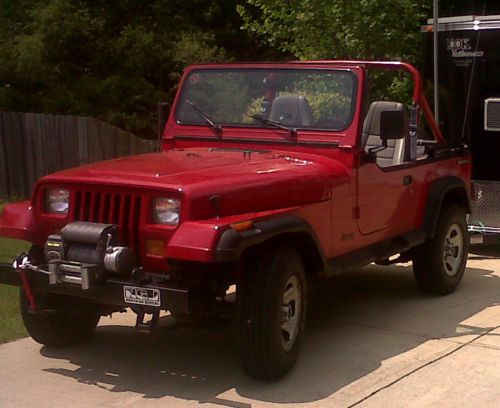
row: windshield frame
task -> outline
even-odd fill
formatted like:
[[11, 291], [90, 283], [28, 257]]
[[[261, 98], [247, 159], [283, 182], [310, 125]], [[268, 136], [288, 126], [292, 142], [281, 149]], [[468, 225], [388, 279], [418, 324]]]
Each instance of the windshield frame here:
[[[206, 128], [208, 124], [202, 123], [189, 123], [179, 120], [178, 113], [183, 100], [185, 100], [189, 83], [190, 76], [198, 72], [215, 71], [215, 72], [226, 71], [232, 72], [251, 71], [271, 71], [298, 72], [303, 71], [326, 72], [338, 72], [348, 74], [352, 80], [352, 93], [349, 116], [348, 116], [345, 127], [337, 129], [314, 127], [297, 127], [296, 130], [302, 132], [336, 133], [340, 133], [344, 132], [352, 126], [355, 117], [358, 100], [358, 77], [354, 71], [349, 67], [289, 66], [278, 67], [274, 66], [261, 66], [247, 67], [222, 65], [218, 66], [203, 67], [203, 66], [194, 67], [188, 71], [182, 81], [182, 85], [177, 98], [173, 115], [174, 120], [177, 125], [189, 127]], [[217, 123], [225, 128], [248, 129], [270, 129], [265, 124], [256, 122], [257, 123]]]

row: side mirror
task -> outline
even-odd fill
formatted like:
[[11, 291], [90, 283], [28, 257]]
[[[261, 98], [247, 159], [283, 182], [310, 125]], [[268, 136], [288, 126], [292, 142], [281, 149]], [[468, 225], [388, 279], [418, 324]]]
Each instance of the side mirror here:
[[406, 137], [407, 133], [407, 120], [404, 111], [394, 110], [388, 110], [380, 112], [380, 138], [384, 141], [402, 139]]

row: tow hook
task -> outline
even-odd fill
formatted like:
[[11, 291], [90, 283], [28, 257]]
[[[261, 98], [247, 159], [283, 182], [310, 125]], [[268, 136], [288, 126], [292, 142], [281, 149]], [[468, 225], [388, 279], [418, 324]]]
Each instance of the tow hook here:
[[29, 303], [29, 311], [36, 314], [37, 308], [35, 298], [32, 291], [26, 271], [28, 270], [27, 266], [29, 263], [29, 257], [26, 253], [21, 253], [15, 260], [11, 266], [18, 271], [21, 277], [22, 284], [24, 292]]

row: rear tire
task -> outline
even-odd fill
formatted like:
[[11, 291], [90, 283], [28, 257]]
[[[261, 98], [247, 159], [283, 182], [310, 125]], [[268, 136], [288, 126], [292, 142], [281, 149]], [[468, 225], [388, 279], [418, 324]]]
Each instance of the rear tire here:
[[419, 286], [424, 292], [436, 295], [445, 295], [454, 291], [461, 281], [465, 270], [469, 246], [469, 239], [466, 221], [466, 215], [464, 209], [456, 205], [449, 205], [442, 210], [434, 238], [429, 240], [418, 248], [416, 255], [413, 260], [413, 270], [416, 281]]
[[67, 347], [78, 343], [90, 337], [93, 333], [100, 319], [100, 315], [82, 302], [73, 302], [66, 297], [48, 294], [35, 294], [36, 307], [41, 311], [33, 312], [29, 310], [29, 304], [23, 288], [21, 286], [20, 293], [20, 300], [21, 312], [24, 324], [30, 336], [38, 343], [52, 347]]
[[304, 268], [300, 257], [293, 249], [283, 246], [260, 251], [247, 258], [244, 272], [237, 287], [237, 313], [236, 322], [239, 346], [240, 361], [245, 372], [253, 377], [261, 379], [276, 379], [285, 375], [295, 365], [301, 344], [304, 330], [307, 303], [306, 298], [307, 289]]

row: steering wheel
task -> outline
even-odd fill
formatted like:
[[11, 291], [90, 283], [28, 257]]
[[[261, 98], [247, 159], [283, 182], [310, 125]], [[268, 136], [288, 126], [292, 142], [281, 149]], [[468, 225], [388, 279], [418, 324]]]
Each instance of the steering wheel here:
[[331, 117], [324, 117], [326, 118], [321, 118], [315, 123], [315, 127], [327, 129], [338, 130], [344, 129], [346, 127], [346, 123], [344, 121]]

